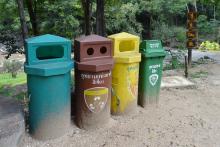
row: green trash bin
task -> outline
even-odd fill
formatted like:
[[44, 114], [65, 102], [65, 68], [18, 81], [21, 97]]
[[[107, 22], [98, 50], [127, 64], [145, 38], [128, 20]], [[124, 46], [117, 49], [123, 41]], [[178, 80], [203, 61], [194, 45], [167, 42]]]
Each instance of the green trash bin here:
[[26, 40], [25, 44], [26, 58], [24, 69], [27, 74], [27, 82], [29, 102], [29, 115], [28, 119], [29, 125], [29, 133], [35, 138], [41, 140], [45, 140], [55, 138], [61, 136], [67, 132], [71, 123], [70, 110], [70, 99], [71, 79], [70, 72], [73, 66], [73, 62], [71, 59], [71, 41], [67, 39], [58, 36], [50, 35], [44, 35], [42, 36], [34, 37]]
[[140, 51], [142, 55], [142, 60], [140, 64], [139, 78], [138, 103], [140, 106], [144, 107], [148, 104], [154, 104], [158, 103], [161, 81], [163, 65], [163, 61], [166, 54], [162, 46], [161, 41], [157, 40], [144, 40], [140, 45]]

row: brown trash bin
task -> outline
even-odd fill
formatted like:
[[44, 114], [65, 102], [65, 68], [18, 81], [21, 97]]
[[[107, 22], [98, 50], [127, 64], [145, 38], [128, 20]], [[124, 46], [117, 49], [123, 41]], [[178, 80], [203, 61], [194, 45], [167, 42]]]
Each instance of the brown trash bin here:
[[76, 124], [81, 128], [85, 129], [96, 128], [107, 123], [110, 117], [111, 88], [112, 80], [112, 75], [111, 71], [113, 67], [112, 48], [112, 43], [110, 39], [96, 35], [90, 35], [85, 37], [77, 38], [74, 42], [75, 71], [75, 77], [76, 83], [75, 87], [76, 105]]

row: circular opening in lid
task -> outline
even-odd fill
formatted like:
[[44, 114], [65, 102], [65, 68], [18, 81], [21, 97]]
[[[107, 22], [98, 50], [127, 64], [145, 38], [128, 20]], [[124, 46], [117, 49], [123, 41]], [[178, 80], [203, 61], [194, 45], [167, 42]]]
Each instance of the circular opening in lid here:
[[92, 48], [88, 48], [87, 51], [88, 56], [89, 55], [93, 55], [94, 53], [94, 49]]
[[101, 47], [100, 50], [101, 53], [104, 54], [107, 52], [107, 48], [105, 47]]

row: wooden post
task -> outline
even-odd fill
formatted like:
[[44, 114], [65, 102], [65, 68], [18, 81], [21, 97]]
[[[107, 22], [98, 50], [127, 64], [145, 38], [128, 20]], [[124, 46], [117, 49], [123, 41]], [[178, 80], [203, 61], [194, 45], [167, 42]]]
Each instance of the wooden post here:
[[192, 49], [190, 48], [188, 48], [188, 66], [191, 67], [192, 59]]
[[185, 77], [188, 78], [188, 59], [186, 55], [185, 56]]
[[196, 25], [197, 15], [197, 8], [196, 1], [194, 1], [195, 3], [194, 8], [192, 5], [188, 6], [188, 4], [186, 5], [188, 13], [187, 14], [187, 28], [188, 30], [186, 34], [187, 34], [187, 45], [186, 45], [188, 49], [188, 67], [191, 67], [192, 61], [192, 50], [193, 48], [197, 48], [198, 40], [198, 33]]

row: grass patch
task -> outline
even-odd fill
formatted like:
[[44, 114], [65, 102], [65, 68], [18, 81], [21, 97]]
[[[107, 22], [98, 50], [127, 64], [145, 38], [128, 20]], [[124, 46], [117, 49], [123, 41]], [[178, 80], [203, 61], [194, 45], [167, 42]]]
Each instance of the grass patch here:
[[201, 71], [193, 73], [190, 75], [192, 78], [203, 78], [208, 76], [208, 72], [204, 71]]
[[0, 74], [0, 88], [2, 88], [2, 87], [7, 85], [12, 87], [18, 85], [26, 83], [26, 74], [22, 72], [21, 72], [19, 73], [18, 73], [16, 78], [12, 78], [11, 74], [9, 73], [4, 73]]
[[16, 86], [21, 85], [26, 83], [26, 74], [22, 72], [18, 73], [16, 78], [12, 78], [11, 74], [9, 73], [1, 73], [0, 76], [0, 95], [6, 96], [9, 97], [13, 97], [19, 100], [22, 100], [25, 95], [25, 92], [17, 90]]

